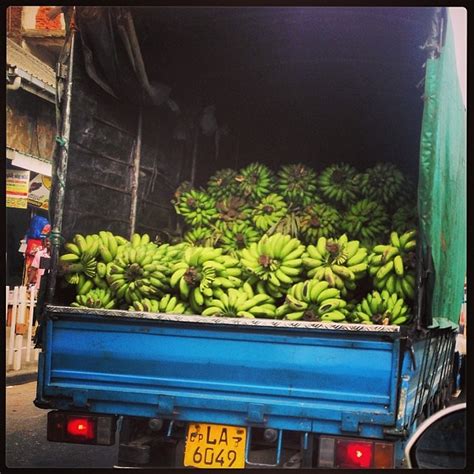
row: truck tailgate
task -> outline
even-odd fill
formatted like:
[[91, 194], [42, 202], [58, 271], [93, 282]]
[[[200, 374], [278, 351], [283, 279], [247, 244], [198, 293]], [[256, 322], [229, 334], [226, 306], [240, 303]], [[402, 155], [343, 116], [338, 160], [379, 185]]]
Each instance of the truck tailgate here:
[[260, 321], [257, 326], [241, 320], [236, 324], [228, 319], [225, 324], [216, 324], [216, 318], [178, 316], [58, 307], [48, 307], [40, 364], [37, 402], [59, 409], [85, 407], [95, 412], [148, 417], [159, 416], [181, 420], [238, 425], [266, 426], [282, 429], [380, 437], [384, 426], [394, 426], [399, 367], [400, 339], [398, 328], [389, 326], [380, 331], [346, 325]]

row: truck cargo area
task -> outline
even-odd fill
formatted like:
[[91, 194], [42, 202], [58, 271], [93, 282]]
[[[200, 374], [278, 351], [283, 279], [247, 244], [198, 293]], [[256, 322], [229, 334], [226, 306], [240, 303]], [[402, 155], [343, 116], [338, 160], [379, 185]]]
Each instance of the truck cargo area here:
[[[361, 171], [380, 163], [393, 163], [414, 183], [413, 208], [418, 208], [416, 189], [420, 172], [420, 138], [425, 104], [424, 81], [427, 57], [437, 55], [436, 41], [443, 42], [434, 25], [436, 7], [355, 7], [168, 7], [78, 8], [73, 68], [66, 184], [61, 210], [61, 237], [69, 243], [75, 234], [97, 234], [102, 229], [127, 238], [134, 232], [172, 242], [182, 228], [172, 202], [179, 185], [189, 180], [194, 187], [204, 186], [218, 169], [238, 169], [258, 161], [275, 171], [284, 164], [304, 164], [319, 173], [332, 163], [347, 163]], [[378, 466], [372, 459], [367, 467], [401, 466], [404, 442], [420, 420], [441, 407], [449, 396], [455, 333], [452, 324], [432, 324], [429, 245], [412, 252], [415, 293], [410, 305], [414, 318], [398, 322], [325, 324], [318, 317], [301, 320], [259, 318], [203, 316], [195, 312], [176, 315], [132, 310], [71, 307], [75, 290], [58, 277], [53, 300], [44, 306], [38, 338], [40, 352], [36, 406], [64, 413], [96, 414], [119, 420], [122, 465], [183, 465], [203, 467], [198, 447], [191, 462], [183, 452], [188, 427], [201, 424], [235, 427], [246, 433], [245, 459], [238, 459], [246, 467], [281, 466], [284, 447], [302, 453], [301, 467], [352, 467], [336, 460], [337, 446], [361, 440], [370, 453], [386, 449]], [[251, 464], [252, 431], [259, 447], [271, 447], [277, 461]], [[124, 32], [132, 16], [137, 37], [127, 42]], [[130, 62], [130, 51], [139, 45], [141, 61]], [[133, 225], [130, 220], [134, 198], [138, 198]], [[324, 449], [329, 449], [335, 459], [324, 461]]]

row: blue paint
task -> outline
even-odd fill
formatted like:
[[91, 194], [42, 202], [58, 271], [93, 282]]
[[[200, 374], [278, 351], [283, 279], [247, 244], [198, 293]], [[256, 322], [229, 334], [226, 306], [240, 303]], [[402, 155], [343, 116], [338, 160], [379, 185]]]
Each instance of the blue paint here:
[[[90, 411], [127, 416], [150, 417], [160, 416], [166, 419], [246, 426], [262, 426], [279, 430], [380, 439], [388, 439], [384, 430], [411, 431], [417, 399], [426, 400], [436, 387], [422, 394], [418, 383], [429, 375], [435, 385], [442, 379], [435, 362], [442, 356], [432, 354], [426, 355], [427, 339], [415, 341], [416, 371], [407, 350], [401, 355], [401, 335], [366, 332], [337, 333], [322, 329], [251, 328], [235, 326], [188, 325], [180, 323], [150, 321], [143, 318], [126, 322], [87, 315], [71, 317], [56, 314], [54, 319], [48, 319], [38, 381], [38, 391], [58, 409], [71, 409], [74, 404], [87, 405]], [[398, 406], [401, 389], [405, 395], [405, 407]], [[447, 342], [436, 345], [431, 346], [444, 350], [448, 348]]]

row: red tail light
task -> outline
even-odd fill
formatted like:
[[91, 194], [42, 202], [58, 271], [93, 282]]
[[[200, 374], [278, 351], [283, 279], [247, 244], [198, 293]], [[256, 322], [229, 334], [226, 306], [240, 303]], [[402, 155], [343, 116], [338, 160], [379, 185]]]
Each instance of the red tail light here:
[[115, 416], [109, 415], [103, 415], [65, 412], [59, 411], [48, 412], [47, 437], [48, 441], [71, 443], [103, 445], [112, 445], [115, 443], [116, 421]]
[[66, 430], [68, 434], [74, 437], [82, 437], [86, 440], [93, 440], [95, 437], [95, 420], [88, 418], [81, 417], [81, 418], [72, 416], [68, 417]]
[[335, 459], [337, 467], [346, 468], [368, 468], [372, 467], [373, 449], [373, 444], [369, 442], [365, 442], [345, 440], [336, 440], [336, 454]]
[[374, 469], [394, 468], [394, 448], [393, 443], [364, 439], [353, 439], [341, 437], [321, 436], [319, 440], [319, 461], [318, 463], [320, 468], [344, 468], [365, 469], [376, 468]]

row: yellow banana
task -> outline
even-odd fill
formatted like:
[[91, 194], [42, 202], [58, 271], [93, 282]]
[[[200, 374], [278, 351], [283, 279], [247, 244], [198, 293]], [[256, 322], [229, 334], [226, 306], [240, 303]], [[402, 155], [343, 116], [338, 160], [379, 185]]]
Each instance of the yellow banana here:
[[186, 282], [183, 276], [181, 278], [179, 281], [179, 290], [182, 297], [184, 299], [188, 298], [188, 297], [190, 293], [190, 288], [188, 284]]
[[397, 248], [400, 248], [401, 244], [400, 245], [400, 240], [397, 232], [393, 231], [390, 235], [390, 241], [393, 246]]
[[332, 298], [338, 297], [340, 295], [340, 291], [338, 289], [334, 288], [327, 288], [320, 293], [316, 299], [316, 303], [320, 303], [327, 299]]
[[402, 259], [400, 255], [397, 255], [394, 259], [394, 265], [395, 273], [399, 276], [403, 276], [404, 272], [403, 260]]
[[325, 290], [329, 288], [329, 283], [326, 281], [312, 281], [310, 286], [309, 289], [309, 297], [310, 301], [314, 302], [318, 302], [319, 295]]

